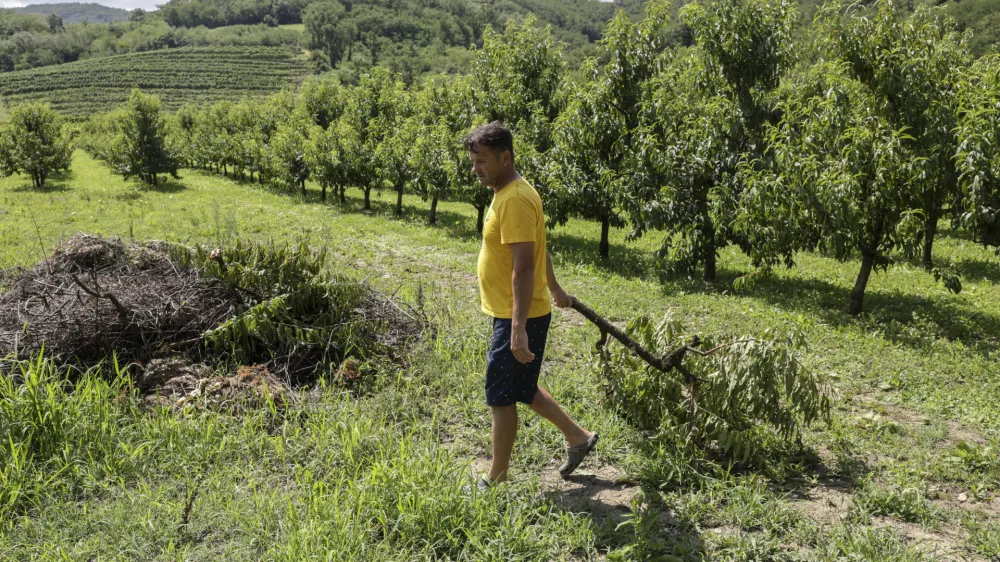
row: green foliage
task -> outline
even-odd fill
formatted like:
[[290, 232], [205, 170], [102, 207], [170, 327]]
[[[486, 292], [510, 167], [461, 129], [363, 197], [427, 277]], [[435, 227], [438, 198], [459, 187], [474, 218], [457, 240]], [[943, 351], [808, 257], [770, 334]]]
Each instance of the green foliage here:
[[206, 274], [217, 277], [242, 295], [248, 306], [247, 310], [206, 333], [203, 340], [206, 347], [228, 357], [233, 363], [243, 365], [273, 361], [294, 382], [319, 374], [332, 374], [346, 358], [374, 359], [376, 352], [385, 352], [374, 339], [382, 327], [378, 320], [358, 313], [369, 293], [356, 281], [325, 273], [327, 251], [314, 252], [304, 243], [295, 246], [246, 242], [237, 239], [236, 245], [221, 249], [221, 260], [211, 258], [205, 248], [197, 247], [194, 254], [177, 254], [180, 260], [198, 265]]
[[353, 37], [353, 30], [345, 19], [346, 10], [343, 5], [335, 0], [315, 2], [307, 6], [302, 14], [302, 21], [309, 36], [309, 48], [314, 49], [319, 49], [325, 54], [330, 65], [334, 66], [340, 61]]
[[[747, 2], [728, 1], [705, 3], [693, 2], [682, 9], [681, 16], [692, 29], [697, 45], [705, 51], [707, 71], [720, 73], [730, 90], [729, 94], [735, 98], [743, 111], [758, 109], [764, 95], [777, 86], [778, 81], [795, 59], [795, 44], [792, 40], [792, 30], [797, 19], [796, 6], [787, 0], [756, 0]], [[751, 114], [748, 119], [753, 120], [756, 116]]]
[[964, 33], [972, 32], [969, 41], [969, 48], [972, 54], [976, 57], [996, 52], [996, 45], [1000, 38], [1000, 7], [996, 0], [964, 0], [947, 2], [943, 4], [948, 15], [955, 20], [957, 31]]
[[345, 97], [347, 92], [335, 78], [331, 76], [324, 77], [310, 77], [304, 81], [299, 91], [297, 102], [315, 125], [325, 129], [340, 118], [344, 109]]
[[416, 125], [416, 121], [410, 119], [413, 111], [411, 93], [397, 81], [393, 86], [382, 90], [384, 111], [377, 126], [380, 138], [375, 147], [375, 162], [376, 176], [381, 184], [391, 185], [397, 196], [395, 210], [396, 216], [401, 216], [404, 191], [414, 175], [413, 167], [413, 145], [417, 136], [422, 134], [421, 128]]
[[632, 23], [624, 11], [620, 11], [609, 24], [600, 45], [599, 59], [589, 59], [584, 70], [588, 80], [571, 87], [570, 100], [553, 125], [554, 145], [549, 155], [547, 214], [550, 222], [564, 224], [571, 215], [597, 220], [603, 226], [599, 252], [604, 258], [609, 255], [608, 228], [624, 226], [624, 221], [617, 211], [616, 198], [635, 180], [636, 164], [633, 151], [632, 137], [640, 122], [640, 107], [648, 82], [656, 72], [665, 41], [664, 31], [669, 15], [669, 2], [661, 1], [647, 4], [647, 17], [640, 23]]
[[921, 173], [911, 178], [908, 207], [922, 211], [924, 222], [922, 263], [929, 271], [932, 267], [932, 247], [943, 204], [957, 200], [956, 173], [954, 157], [957, 145], [955, 131], [958, 109], [955, 93], [957, 82], [970, 58], [965, 40], [954, 31], [954, 23], [944, 18], [940, 12], [921, 7], [908, 16], [899, 5], [888, 1], [882, 1], [861, 13], [857, 8], [845, 9], [835, 2], [823, 8], [819, 16], [819, 27], [830, 49], [844, 61], [851, 75], [867, 87], [873, 94], [873, 110], [883, 115], [892, 127], [906, 130], [902, 145], [921, 162]]
[[382, 145], [396, 133], [398, 114], [406, 110], [398, 104], [404, 97], [404, 86], [399, 77], [387, 69], [378, 68], [363, 76], [359, 85], [353, 90], [347, 101], [343, 118], [352, 133], [345, 141], [345, 153], [351, 158], [349, 165], [352, 172], [349, 181], [363, 190], [365, 198], [365, 209], [370, 209], [370, 193], [373, 188], [381, 189], [385, 171], [381, 167], [380, 157], [384, 156], [387, 145]]
[[179, 165], [166, 140], [166, 120], [161, 114], [161, 107], [158, 97], [134, 89], [127, 103], [111, 115], [96, 118], [91, 124], [93, 128], [88, 146], [99, 157], [107, 162], [115, 172], [125, 178], [136, 177], [147, 184], [156, 185], [160, 174], [169, 174], [176, 178]]
[[[657, 433], [651, 440], [669, 442], [681, 440], [709, 451], [715, 450], [739, 462], [761, 463], [766, 457], [768, 442], [776, 437], [785, 441], [799, 440], [803, 426], [818, 420], [830, 420], [829, 390], [817, 376], [804, 369], [796, 358], [795, 350], [803, 344], [799, 336], [784, 339], [705, 339], [702, 348], [714, 352], [706, 357], [694, 357], [690, 351], [685, 366], [698, 380], [693, 385], [675, 370], [665, 373], [657, 371], [624, 348], [617, 347], [602, 361], [608, 398], [612, 406], [639, 428]], [[689, 340], [669, 315], [656, 325], [647, 317], [641, 316], [628, 323], [627, 334], [656, 356], [662, 356]], [[776, 338], [775, 334], [765, 333], [763, 338]], [[694, 402], [693, 419], [690, 411], [692, 398]]]
[[652, 83], [653, 90], [644, 108], [643, 132], [636, 141], [635, 151], [641, 162], [642, 172], [621, 199], [633, 225], [633, 238], [652, 230], [666, 230], [660, 252], [668, 272], [689, 275], [700, 265], [704, 265], [704, 279], [711, 280], [715, 278], [717, 250], [732, 241], [743, 243], [732, 231], [736, 205], [743, 189], [734, 176], [740, 161], [753, 161], [764, 151], [762, 128], [776, 117], [768, 110], [773, 87], [794, 61], [793, 25], [797, 14], [789, 2], [726, 0], [703, 5], [693, 2], [680, 12], [693, 31], [699, 50], [689, 53], [678, 52], [669, 57], [665, 69]]
[[1000, 142], [1000, 67], [1000, 56], [990, 55], [978, 60], [969, 70], [961, 84], [959, 94], [962, 111], [957, 127], [958, 145], [956, 163], [960, 176], [959, 182], [962, 190], [962, 223], [970, 229], [977, 240], [988, 246], [1000, 247], [1000, 161], [996, 148]]
[[969, 533], [971, 545], [976, 552], [988, 559], [1000, 557], [1000, 523], [993, 521], [980, 522], [975, 520], [970, 519], [962, 522]]
[[[70, 372], [58, 368], [41, 354], [31, 361], [17, 362], [0, 374], [0, 522], [11, 522], [14, 516], [32, 509], [46, 494], [79, 492], [81, 484], [90, 478], [114, 478], [129, 468], [145, 446], [120, 447], [114, 441], [123, 435], [121, 419], [135, 414], [134, 402], [116, 400], [116, 396], [126, 391], [127, 379], [115, 360], [76, 375], [77, 382], [73, 385]], [[111, 384], [101, 377], [101, 371], [112, 371]], [[0, 533], [8, 523], [0, 523]], [[84, 470], [86, 463], [95, 463]]]
[[416, 191], [424, 200], [431, 199], [430, 224], [436, 224], [437, 201], [448, 197], [455, 191], [464, 194], [475, 186], [486, 192], [471, 173], [464, 149], [458, 141], [458, 136], [464, 133], [470, 121], [472, 111], [468, 79], [463, 77], [431, 77], [422, 82], [413, 94], [413, 115], [407, 122], [408, 132], [402, 137], [411, 139], [412, 143], [407, 152], [408, 165]]
[[478, 52], [471, 70], [476, 106], [487, 122], [500, 120], [517, 132], [519, 136], [542, 153], [549, 147], [549, 124], [559, 113], [559, 102], [557, 93], [564, 70], [564, 65], [550, 27], [538, 30], [536, 17], [529, 16], [520, 24], [510, 21], [502, 34], [489, 27], [484, 33], [482, 47]]
[[61, 118], [52, 111], [46, 103], [30, 103], [21, 105], [14, 105], [8, 111], [6, 122], [0, 124], [0, 176], [17, 173], [30, 176], [33, 187], [37, 189], [43, 187], [47, 178], [57, 171], [69, 169], [72, 150], [70, 138]]
[[303, 115], [295, 115], [280, 122], [269, 144], [268, 171], [268, 177], [276, 184], [287, 189], [300, 188], [305, 195], [305, 181], [310, 177], [310, 169], [306, 152], [312, 126]]
[[610, 553], [607, 558], [614, 562], [620, 562], [638, 560], [663, 559], [665, 546], [662, 542], [656, 538], [656, 532], [659, 526], [659, 515], [646, 501], [641, 491], [631, 501], [630, 510], [616, 529], [630, 528], [631, 539], [630, 544], [623, 548]]
[[864, 483], [861, 490], [854, 495], [854, 510], [857, 517], [864, 518], [880, 515], [897, 517], [904, 521], [910, 522], [929, 523], [938, 517], [937, 513], [925, 497], [922, 489], [914, 485], [901, 484], [882, 487], [869, 480]]
[[916, 545], [908, 545], [902, 537], [890, 529], [886, 528], [859, 525], [845, 524], [834, 532], [828, 539], [820, 543], [817, 553], [823, 560], [848, 560], [862, 562], [878, 562], [890, 560], [897, 562], [930, 562], [939, 558]]
[[304, 148], [305, 162], [313, 178], [320, 186], [322, 190], [322, 201], [326, 200], [327, 189], [341, 188], [343, 194], [344, 179], [349, 174], [344, 168], [338, 126], [339, 122], [329, 128], [325, 129], [317, 125], [313, 125], [309, 132]]
[[919, 173], [919, 160], [903, 146], [908, 136], [887, 121], [867, 87], [848, 76], [843, 64], [833, 62], [815, 65], [793, 88], [793, 94], [781, 103], [782, 122], [771, 129], [768, 138], [774, 169], [759, 172], [749, 167], [743, 167], [744, 181], [750, 186], [743, 201], [741, 227], [749, 241], [750, 255], [755, 264], [769, 266], [781, 258], [790, 264], [794, 251], [820, 249], [843, 261], [861, 253], [862, 265], [850, 299], [849, 312], [856, 315], [862, 311], [864, 293], [871, 271], [889, 267], [889, 252], [895, 248], [912, 248], [922, 235], [920, 212], [910, 208], [910, 179]]

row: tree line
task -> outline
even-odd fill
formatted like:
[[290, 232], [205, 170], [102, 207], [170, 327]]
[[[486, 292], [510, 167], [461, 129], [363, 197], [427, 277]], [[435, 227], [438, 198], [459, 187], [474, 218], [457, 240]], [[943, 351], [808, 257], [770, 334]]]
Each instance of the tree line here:
[[[668, 39], [671, 10], [666, 1], [651, 1], [639, 22], [621, 12], [611, 20], [600, 42], [600, 53], [576, 70], [568, 68], [550, 31], [530, 19], [499, 32], [488, 29], [468, 75], [427, 78], [407, 87], [395, 73], [378, 67], [348, 87], [331, 78], [308, 80], [297, 95], [287, 92], [266, 99], [186, 107], [169, 117], [159, 115], [155, 101], [137, 91], [118, 114], [94, 117], [82, 130], [80, 144], [123, 174], [151, 181], [182, 166], [198, 167], [303, 191], [309, 178], [343, 201], [346, 187], [361, 188], [367, 209], [372, 189], [397, 193], [396, 214], [402, 213], [402, 194], [408, 190], [429, 200], [433, 212], [440, 199], [464, 200], [477, 208], [480, 225], [492, 193], [476, 183], [459, 141], [471, 127], [499, 118], [515, 130], [517, 167], [543, 194], [550, 224], [576, 217], [597, 222], [601, 231], [600, 254], [609, 256], [608, 230], [626, 227], [629, 239], [657, 235], [659, 267], [672, 274], [715, 279], [718, 250], [733, 244], [750, 258], [754, 270], [736, 280], [737, 288], [748, 287], [778, 266], [794, 267], [797, 252], [820, 251], [841, 260], [862, 260], [847, 309], [860, 314], [869, 277], [902, 258], [919, 260], [929, 273], [954, 292], [961, 289], [960, 278], [933, 259], [938, 223], [947, 218], [987, 246], [1000, 245], [1000, 56], [973, 59], [967, 40], [939, 10], [921, 8], [910, 14], [885, 1], [866, 7], [827, 4], [819, 10], [806, 38], [795, 32], [796, 6], [786, 0], [720, 0], [686, 5], [678, 15], [693, 32], [692, 47], [677, 46]], [[157, 156], [125, 146], [139, 138], [156, 138]], [[142, 136], [140, 122], [158, 133]]]
[[[470, 46], [480, 45], [486, 25], [497, 26], [533, 11], [541, 20], [554, 25], [553, 32], [577, 59], [593, 51], [595, 43], [616, 6], [595, 0], [532, 0], [530, 7], [513, 0], [501, 0], [471, 4], [463, 0], [260, 0], [233, 2], [226, 0], [186, 0], [168, 2], [155, 11], [133, 10], [127, 20], [107, 23], [71, 23], [53, 12], [47, 16], [0, 9], [0, 72], [22, 70], [117, 54], [191, 46], [265, 46], [286, 45], [298, 51], [306, 48], [312, 69], [318, 73], [338, 68], [346, 82], [355, 83], [362, 72], [380, 64], [403, 74], [408, 85], [421, 74], [432, 72], [458, 72], [467, 70]], [[641, 13], [640, 0], [618, 0], [633, 14]], [[275, 27], [284, 24], [301, 24], [303, 29]], [[60, 5], [52, 5], [51, 10], [62, 9]]]

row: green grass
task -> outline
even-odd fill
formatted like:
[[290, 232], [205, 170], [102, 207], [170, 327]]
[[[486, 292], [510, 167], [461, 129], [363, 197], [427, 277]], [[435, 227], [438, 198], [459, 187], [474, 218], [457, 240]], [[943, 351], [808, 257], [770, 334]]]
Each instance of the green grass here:
[[[707, 470], [660, 488], [677, 459], [649, 448], [648, 441], [603, 404], [598, 371], [590, 351], [599, 334], [571, 311], [556, 310], [542, 381], [576, 418], [603, 434], [596, 460], [582, 471], [601, 469], [583, 492], [559, 491], [551, 475], [562, 446], [555, 430], [528, 413], [520, 430], [510, 487], [485, 497], [466, 497], [461, 489], [488, 457], [489, 415], [480, 395], [488, 326], [478, 308], [474, 261], [479, 245], [472, 206], [454, 201], [439, 205], [439, 226], [426, 225], [427, 204], [408, 194], [403, 218], [392, 217], [393, 194], [375, 198], [373, 212], [361, 211], [360, 193], [351, 189], [348, 204], [322, 203], [312, 183], [306, 198], [191, 170], [155, 189], [123, 181], [83, 153], [75, 154], [72, 171], [38, 192], [19, 176], [0, 180], [0, 267], [31, 266], [75, 232], [226, 245], [240, 238], [303, 241], [330, 249], [333, 267], [412, 303], [423, 301], [438, 335], [418, 349], [405, 369], [386, 371], [374, 391], [359, 397], [326, 387], [281, 416], [261, 411], [237, 418], [192, 410], [185, 415], [140, 413], [129, 400], [109, 400], [121, 383], [109, 365], [70, 386], [41, 366], [44, 400], [27, 400], [19, 386], [0, 391], [0, 443], [13, 428], [36, 435], [37, 451], [18, 457], [21, 468], [0, 468], [0, 502], [18, 492], [14, 514], [0, 522], [0, 559], [186, 560], [419, 559], [633, 559], [643, 553], [692, 560], [927, 560], [933, 557], [983, 559], [996, 555], [1000, 375], [1000, 259], [944, 226], [935, 259], [963, 273], [964, 292], [954, 296], [906, 261], [872, 278], [862, 317], [850, 318], [845, 311], [858, 263], [800, 254], [797, 269], [779, 271], [746, 293], [733, 293], [731, 281], [750, 267], [739, 252], [729, 247], [721, 255], [719, 281], [657, 280], [651, 252], [658, 242], [653, 235], [630, 245], [614, 230], [610, 262], [597, 258], [598, 224], [575, 221], [548, 233], [559, 280], [569, 291], [615, 321], [670, 311], [688, 327], [707, 333], [759, 333], [766, 327], [803, 329], [811, 345], [802, 360], [810, 368], [828, 375], [837, 392], [832, 425], [808, 431], [806, 454], [777, 456], [771, 469], [758, 474]], [[613, 505], [600, 490], [619, 490], [607, 468], [645, 489], [635, 500]]]
[[277, 26], [283, 29], [291, 30], [293, 31], [297, 31], [301, 33], [305, 33], [305, 25], [301, 23], [297, 24], [284, 24]]
[[235, 100], [249, 96], [264, 96], [294, 85], [303, 79], [306, 73], [304, 60], [288, 47], [191, 47], [135, 53], [90, 59], [59, 65], [6, 73], [0, 85], [0, 103], [9, 104], [24, 101], [47, 101], [59, 112], [72, 117], [86, 117], [93, 113], [110, 110], [127, 99], [132, 88], [137, 87], [161, 97], [167, 108], [173, 110], [187, 103], [205, 104], [221, 100]]

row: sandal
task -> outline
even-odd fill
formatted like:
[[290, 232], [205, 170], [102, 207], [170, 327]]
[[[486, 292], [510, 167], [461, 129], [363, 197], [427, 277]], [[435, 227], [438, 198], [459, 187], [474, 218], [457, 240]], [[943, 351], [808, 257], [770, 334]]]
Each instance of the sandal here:
[[559, 472], [563, 479], [567, 479], [594, 448], [598, 442], [599, 436], [596, 432], [584, 443], [573, 447], [567, 447], [567, 462], [559, 468]]
[[478, 494], [484, 494], [488, 493], [493, 484], [486, 474], [482, 474], [477, 480], [474, 488], [470, 485], [466, 485], [462, 487], [463, 493], [467, 495], [473, 495], [474, 492]]
[[487, 493], [492, 485], [492, 484], [487, 475], [483, 474], [485, 475], [481, 475], [476, 484], [477, 488], [480, 493]]

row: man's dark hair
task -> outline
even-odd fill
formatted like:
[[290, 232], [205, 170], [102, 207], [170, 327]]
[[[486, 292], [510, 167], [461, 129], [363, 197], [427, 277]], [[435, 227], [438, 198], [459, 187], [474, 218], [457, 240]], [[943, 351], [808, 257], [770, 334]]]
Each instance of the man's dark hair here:
[[507, 151], [510, 152], [512, 163], [514, 158], [513, 137], [511, 131], [507, 128], [499, 121], [493, 121], [474, 130], [465, 137], [463, 141], [463, 145], [467, 151], [474, 153], [478, 152], [480, 147], [485, 147], [497, 154]]

